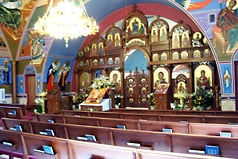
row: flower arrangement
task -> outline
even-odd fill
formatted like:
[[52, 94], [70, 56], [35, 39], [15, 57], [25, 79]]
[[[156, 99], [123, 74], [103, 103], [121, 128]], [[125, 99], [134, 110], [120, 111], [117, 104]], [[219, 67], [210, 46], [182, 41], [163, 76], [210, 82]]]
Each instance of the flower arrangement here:
[[100, 78], [96, 78], [91, 86], [91, 88], [97, 89], [106, 88], [110, 87], [111, 84], [110, 83], [109, 78], [105, 76], [101, 76]]
[[196, 91], [197, 92], [195, 92], [191, 95], [192, 103], [193, 110], [206, 110], [211, 108], [213, 104], [213, 93], [209, 90], [208, 90], [203, 87], [198, 87]]
[[81, 103], [85, 101], [89, 94], [90, 89], [89, 91], [89, 89], [80, 89], [79, 93], [75, 94], [73, 97], [73, 103], [76, 104], [76, 105]]
[[184, 103], [182, 104], [176, 103], [178, 102], [174, 102], [170, 104], [172, 110], [189, 110], [189, 107], [185, 104]]

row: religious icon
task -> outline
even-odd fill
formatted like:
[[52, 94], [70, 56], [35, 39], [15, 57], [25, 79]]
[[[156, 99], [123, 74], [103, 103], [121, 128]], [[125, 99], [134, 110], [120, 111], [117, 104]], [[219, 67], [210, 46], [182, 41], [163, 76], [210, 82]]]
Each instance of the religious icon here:
[[61, 88], [59, 89], [65, 91], [66, 86], [67, 82], [67, 78], [70, 70], [71, 69], [70, 64], [70, 63], [68, 60], [61, 68], [59, 73], [58, 74], [58, 86]]
[[229, 70], [226, 69], [223, 77], [224, 83], [224, 85], [227, 89], [230, 85], [231, 79], [231, 74], [230, 76]]

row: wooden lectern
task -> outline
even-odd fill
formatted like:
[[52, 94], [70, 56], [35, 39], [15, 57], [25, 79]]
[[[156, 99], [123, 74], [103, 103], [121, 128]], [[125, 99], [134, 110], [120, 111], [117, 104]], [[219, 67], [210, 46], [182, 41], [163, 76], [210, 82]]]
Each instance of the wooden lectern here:
[[155, 106], [155, 110], [166, 110], [170, 109], [170, 107], [171, 95], [169, 89], [170, 91], [170, 88], [168, 84], [163, 84], [162, 86], [162, 83], [160, 89], [155, 91], [154, 96]]
[[51, 91], [47, 94], [46, 98], [47, 100], [47, 113], [52, 114], [60, 113], [61, 111], [61, 96], [60, 91], [59, 89], [55, 89]]

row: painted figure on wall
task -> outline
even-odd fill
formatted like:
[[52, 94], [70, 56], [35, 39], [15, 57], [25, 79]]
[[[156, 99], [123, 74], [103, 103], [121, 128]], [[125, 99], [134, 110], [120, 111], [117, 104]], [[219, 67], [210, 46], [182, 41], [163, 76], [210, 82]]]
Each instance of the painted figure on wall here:
[[3, 71], [3, 76], [4, 84], [9, 84], [9, 80], [10, 82], [9, 77], [9, 70], [10, 72], [8, 64], [8, 60], [4, 60]]
[[222, 9], [218, 15], [217, 21], [217, 25], [220, 29], [221, 28], [223, 35], [229, 42], [229, 49], [232, 50], [235, 46], [235, 45], [238, 40], [238, 35], [237, 37], [238, 31], [238, 18], [235, 12], [238, 6], [238, 4], [237, 0], [228, 0], [226, 4], [226, 8]]
[[110, 82], [111, 80], [110, 84], [111, 84], [114, 89], [115, 87], [115, 92], [118, 93], [120, 93], [121, 86], [120, 81], [120, 72], [115, 70], [111, 72], [110, 75]]
[[115, 36], [114, 46], [121, 46], [121, 41], [120, 34], [118, 33], [116, 33]]
[[65, 91], [67, 81], [67, 77], [71, 68], [70, 67], [70, 63], [68, 60], [61, 68], [61, 69], [58, 75], [58, 85], [60, 88], [60, 90]]
[[57, 72], [59, 68], [60, 64], [61, 63], [57, 60], [54, 60], [53, 64], [52, 62], [51, 64], [49, 68], [48, 67], [47, 76], [47, 90], [48, 92], [54, 88], [54, 79], [55, 75]]
[[155, 83], [155, 89], [159, 89], [160, 85], [163, 84], [167, 84], [167, 82], [164, 76], [164, 73], [163, 72], [159, 72], [158, 74], [158, 78]]
[[160, 41], [163, 42], [163, 41], [167, 41], [167, 31], [165, 27], [162, 27], [160, 30]]
[[206, 76], [206, 74], [205, 70], [201, 70], [200, 75], [201, 76], [197, 78], [197, 86], [199, 87], [203, 87], [208, 90], [209, 88], [210, 90], [210, 78]]
[[151, 42], [158, 42], [158, 30], [156, 29], [152, 29], [151, 36]]
[[225, 88], [229, 88], [230, 87], [231, 77], [231, 76], [228, 70], [225, 70], [225, 72], [223, 78], [224, 82], [224, 86]]

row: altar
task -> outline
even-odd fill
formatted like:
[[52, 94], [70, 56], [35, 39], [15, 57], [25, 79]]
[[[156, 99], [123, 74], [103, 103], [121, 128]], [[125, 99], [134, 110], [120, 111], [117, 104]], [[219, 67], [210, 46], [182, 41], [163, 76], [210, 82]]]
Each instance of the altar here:
[[109, 98], [105, 99], [102, 99], [100, 103], [90, 103], [84, 102], [80, 104], [79, 105], [79, 109], [85, 111], [108, 111], [111, 107], [111, 99]]

